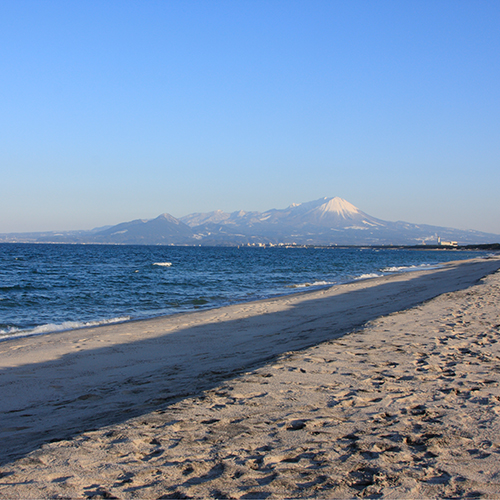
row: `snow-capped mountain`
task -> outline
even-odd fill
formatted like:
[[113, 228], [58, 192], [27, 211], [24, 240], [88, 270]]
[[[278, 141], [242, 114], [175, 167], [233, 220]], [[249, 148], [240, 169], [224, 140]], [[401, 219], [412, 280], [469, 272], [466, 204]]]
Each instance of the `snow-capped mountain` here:
[[240, 212], [226, 213], [221, 211], [192, 214], [180, 219], [191, 228], [198, 238], [206, 244], [222, 244], [226, 243], [239, 244], [252, 242], [277, 243], [358, 245], [401, 244], [411, 245], [424, 243], [435, 244], [439, 235], [444, 240], [453, 240], [463, 244], [470, 243], [485, 243], [499, 240], [500, 236], [472, 231], [465, 231], [426, 225], [419, 225], [403, 222], [392, 222], [381, 220], [367, 214], [340, 197], [329, 198], [325, 197], [311, 202], [293, 204], [284, 209], [273, 209], [262, 213], [256, 212]]
[[272, 209], [262, 213], [239, 211], [228, 213], [219, 210], [207, 213], [194, 213], [178, 219], [168, 214], [163, 214], [154, 219], [146, 220], [136, 220], [89, 231], [77, 231], [58, 233], [27, 233], [0, 235], [0, 241], [68, 242], [136, 244], [235, 245], [251, 243], [329, 245], [403, 245], [436, 244], [438, 239], [456, 241], [461, 245], [500, 242], [500, 235], [404, 222], [389, 222], [370, 216], [342, 198], [334, 197], [321, 199], [305, 203], [293, 204], [283, 209]]
[[321, 227], [348, 227], [354, 225], [369, 226], [378, 225], [383, 222], [366, 214], [344, 199], [337, 197], [333, 198], [324, 198], [306, 203], [293, 204], [284, 209], [273, 209], [263, 213], [238, 211], [239, 212], [227, 213], [219, 210], [207, 213], [196, 213], [180, 218], [184, 223], [193, 228], [200, 227], [207, 224], [226, 225], [284, 224], [282, 225], [301, 227], [307, 224], [311, 224]]
[[282, 223], [299, 227], [306, 225], [311, 225], [328, 228], [366, 227], [371, 226], [375, 226], [382, 222], [366, 214], [347, 201], [338, 197], [332, 198], [323, 198], [312, 202], [290, 205], [287, 209], [281, 210], [271, 210], [263, 214], [262, 221], [265, 220], [270, 223]]

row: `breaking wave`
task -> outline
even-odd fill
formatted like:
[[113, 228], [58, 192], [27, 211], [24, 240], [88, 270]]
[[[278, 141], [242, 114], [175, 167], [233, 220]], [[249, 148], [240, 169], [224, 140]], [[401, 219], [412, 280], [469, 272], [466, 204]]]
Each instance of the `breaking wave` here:
[[158, 266], [167, 267], [171, 267], [172, 265], [172, 263], [170, 262], [155, 262], [157, 263], [153, 263], [153, 265]]
[[4, 329], [0, 329], [0, 341], [29, 336], [39, 335], [70, 330], [104, 325], [125, 322], [130, 320], [131, 316], [123, 316], [105, 320], [84, 322], [74, 321], [68, 321], [58, 324], [44, 324], [31, 329], [20, 329], [15, 327]]
[[370, 279], [373, 278], [381, 277], [383, 275], [376, 273], [366, 273], [368, 274], [363, 274], [354, 278], [356, 280]]
[[437, 269], [436, 268], [440, 267], [435, 265], [429, 264], [419, 264], [421, 265], [401, 266], [397, 266], [387, 267], [380, 270], [382, 272], [405, 272], [423, 270]]
[[308, 282], [300, 284], [296, 284], [287, 286], [287, 288], [301, 288], [321, 286], [331, 286], [336, 284], [338, 284], [334, 282], [322, 281], [316, 281], [314, 282]]

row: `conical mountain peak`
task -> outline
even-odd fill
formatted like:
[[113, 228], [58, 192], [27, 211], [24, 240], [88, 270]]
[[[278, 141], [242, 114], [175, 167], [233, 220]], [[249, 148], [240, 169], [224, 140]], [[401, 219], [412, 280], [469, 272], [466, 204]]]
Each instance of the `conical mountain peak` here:
[[317, 210], [323, 212], [324, 214], [329, 213], [334, 213], [342, 217], [346, 218], [355, 214], [360, 214], [360, 210], [356, 207], [347, 201], [339, 197], [335, 197], [330, 199], [326, 199], [327, 201], [320, 206]]

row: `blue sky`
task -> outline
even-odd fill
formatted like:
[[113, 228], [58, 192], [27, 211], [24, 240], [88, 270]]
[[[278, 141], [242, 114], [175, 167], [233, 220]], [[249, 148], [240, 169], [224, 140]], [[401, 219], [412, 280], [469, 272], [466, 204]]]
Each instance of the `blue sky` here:
[[169, 213], [177, 217], [200, 211], [268, 210], [327, 196], [341, 196], [374, 217], [500, 233], [500, 1], [374, 1], [233, 1], [143, 1], [103, 1], [1, 0], [0, 7], [0, 232], [83, 229]]

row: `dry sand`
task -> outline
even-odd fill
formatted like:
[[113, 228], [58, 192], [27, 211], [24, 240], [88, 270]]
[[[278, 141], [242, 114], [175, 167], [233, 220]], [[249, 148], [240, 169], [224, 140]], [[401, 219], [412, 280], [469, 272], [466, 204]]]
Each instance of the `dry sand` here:
[[8, 341], [0, 343], [0, 458], [0, 498], [411, 498], [479, 497], [500, 498], [500, 301], [500, 258], [451, 263], [443, 269], [371, 279], [304, 294], [152, 320]]

